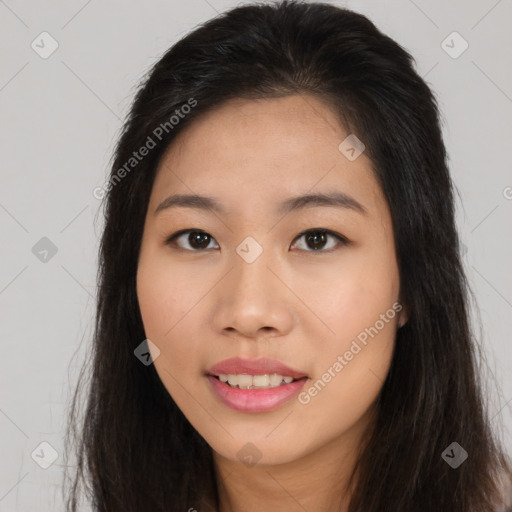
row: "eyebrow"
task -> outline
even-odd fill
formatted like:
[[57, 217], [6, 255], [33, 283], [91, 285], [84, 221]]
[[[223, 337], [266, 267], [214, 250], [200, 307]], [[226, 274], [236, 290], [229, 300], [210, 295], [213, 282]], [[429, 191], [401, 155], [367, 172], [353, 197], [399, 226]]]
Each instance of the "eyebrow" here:
[[[349, 195], [339, 191], [329, 191], [324, 193], [308, 194], [288, 198], [279, 204], [276, 213], [283, 215], [290, 212], [312, 207], [334, 207], [353, 210], [361, 214], [367, 214], [366, 208], [360, 203]], [[176, 194], [168, 197], [161, 202], [154, 211], [154, 216], [162, 211], [170, 208], [181, 207], [193, 208], [203, 210], [210, 210], [223, 214], [227, 214], [223, 204], [213, 197], [191, 194]]]

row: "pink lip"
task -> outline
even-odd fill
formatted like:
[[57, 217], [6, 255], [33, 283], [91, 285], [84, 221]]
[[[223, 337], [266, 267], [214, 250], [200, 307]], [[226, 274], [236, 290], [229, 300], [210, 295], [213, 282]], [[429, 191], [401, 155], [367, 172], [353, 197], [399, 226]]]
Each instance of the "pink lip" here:
[[221, 361], [207, 371], [208, 375], [218, 376], [221, 374], [240, 374], [255, 375], [272, 374], [274, 373], [285, 376], [290, 376], [296, 379], [299, 379], [306, 376], [306, 374], [293, 369], [276, 360], [265, 358], [261, 358], [256, 360], [252, 360], [237, 358], [232, 358]]
[[308, 379], [304, 378], [294, 381], [289, 384], [283, 384], [274, 388], [262, 389], [244, 389], [232, 388], [227, 384], [222, 382], [216, 377], [209, 375], [207, 377], [214, 391], [222, 402], [229, 407], [235, 410], [243, 412], [255, 413], [268, 411], [276, 408], [289, 400], [300, 391]]
[[[252, 360], [237, 358], [231, 358], [215, 364], [207, 373], [207, 377], [215, 393], [224, 404], [237, 411], [254, 413], [268, 411], [276, 408], [289, 400], [300, 391], [308, 379], [305, 374], [289, 367], [278, 361], [266, 358]], [[290, 376], [298, 380], [272, 388], [264, 389], [242, 389], [234, 388], [216, 378], [221, 374], [227, 375], [232, 374], [261, 375], [274, 373], [284, 376]]]

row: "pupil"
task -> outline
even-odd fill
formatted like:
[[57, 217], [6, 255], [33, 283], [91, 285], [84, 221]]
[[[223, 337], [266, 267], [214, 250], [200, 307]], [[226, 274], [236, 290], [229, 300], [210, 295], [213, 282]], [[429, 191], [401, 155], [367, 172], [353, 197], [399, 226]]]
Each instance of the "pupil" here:
[[191, 232], [189, 235], [189, 241], [193, 247], [197, 247], [204, 248], [208, 246], [209, 242], [209, 237], [210, 236], [205, 233], [197, 232]]
[[[313, 244], [315, 244], [312, 248], [314, 249], [318, 249], [322, 247], [325, 243], [326, 239], [326, 235], [325, 232], [315, 231], [316, 232], [311, 232], [307, 235], [306, 239], [308, 244], [313, 238]], [[320, 246], [316, 246], [318, 243], [320, 239]]]

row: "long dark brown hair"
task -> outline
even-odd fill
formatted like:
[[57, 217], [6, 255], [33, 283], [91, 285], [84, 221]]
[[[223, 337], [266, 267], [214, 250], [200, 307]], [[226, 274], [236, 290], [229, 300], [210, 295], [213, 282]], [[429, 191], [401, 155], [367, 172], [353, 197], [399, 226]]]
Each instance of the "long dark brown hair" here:
[[[470, 295], [464, 273], [454, 215], [454, 188], [449, 174], [436, 97], [414, 68], [414, 57], [361, 14], [327, 4], [285, 1], [273, 4], [253, 4], [235, 8], [210, 20], [173, 45], [150, 71], [141, 84], [115, 150], [109, 180], [94, 193], [103, 200], [105, 219], [99, 253], [97, 313], [89, 361], [84, 364], [70, 409], [66, 450], [76, 449], [77, 464], [68, 468], [74, 472], [67, 482], [67, 511], [76, 511], [83, 493], [95, 510], [105, 512], [177, 511], [218, 509], [217, 479], [210, 447], [186, 419], [161, 382], [153, 365], [144, 365], [133, 353], [145, 337], [136, 294], [136, 273], [144, 221], [157, 166], [163, 154], [179, 132], [203, 114], [234, 98], [256, 99], [308, 93], [327, 103], [338, 116], [342, 126], [363, 141], [392, 215], [403, 302], [409, 313], [408, 322], [397, 333], [393, 360], [377, 402], [375, 429], [364, 445], [353, 475], [354, 486], [349, 512], [488, 512], [496, 509], [499, 475], [512, 471], [490, 420], [482, 378], [480, 347], [469, 326]], [[454, 441], [468, 453], [468, 459], [455, 469], [441, 456]], [[87, 382], [87, 406], [80, 416], [81, 388]], [[143, 145], [149, 149], [144, 157], [133, 156]]]

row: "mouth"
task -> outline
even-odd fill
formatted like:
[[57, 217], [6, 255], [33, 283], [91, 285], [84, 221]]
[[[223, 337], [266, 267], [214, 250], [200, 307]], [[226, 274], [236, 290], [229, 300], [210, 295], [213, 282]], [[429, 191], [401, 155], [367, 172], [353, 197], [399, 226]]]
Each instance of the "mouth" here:
[[249, 413], [259, 413], [273, 410], [290, 401], [304, 386], [309, 377], [304, 373], [289, 367], [279, 361], [265, 358], [254, 360], [234, 358], [219, 362], [207, 371], [205, 375], [209, 382], [214, 395], [223, 403], [235, 411]]

